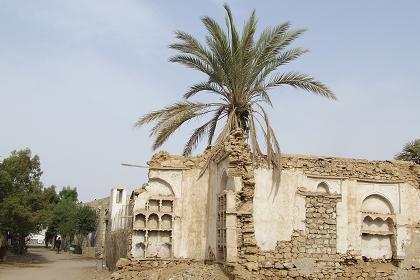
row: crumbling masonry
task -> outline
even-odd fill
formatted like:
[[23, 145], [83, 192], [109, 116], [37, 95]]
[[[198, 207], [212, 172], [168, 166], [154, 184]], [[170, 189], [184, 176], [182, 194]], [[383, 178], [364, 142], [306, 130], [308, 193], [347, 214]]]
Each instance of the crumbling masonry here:
[[420, 222], [420, 166], [411, 163], [396, 161], [375, 161], [307, 156], [283, 156], [282, 162], [283, 166], [282, 176], [279, 186], [274, 183], [272, 170], [263, 158], [254, 158], [241, 131], [235, 131], [223, 146], [216, 151], [208, 149], [203, 155], [196, 157], [173, 156], [163, 152], [154, 155], [150, 162], [149, 181], [141, 188], [133, 192], [130, 200], [132, 221], [129, 237], [129, 257], [138, 262], [162, 261], [166, 262], [188, 260], [208, 261], [221, 264], [227, 273], [238, 279], [420, 279], [420, 254], [419, 250]]

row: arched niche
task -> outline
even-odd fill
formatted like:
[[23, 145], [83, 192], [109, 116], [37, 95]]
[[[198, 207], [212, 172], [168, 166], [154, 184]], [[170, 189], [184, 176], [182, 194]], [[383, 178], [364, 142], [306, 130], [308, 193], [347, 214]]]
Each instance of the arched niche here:
[[395, 236], [393, 215], [394, 211], [393, 207], [387, 198], [379, 194], [371, 194], [364, 199], [361, 206], [362, 218], [363, 218], [361, 228], [362, 238], [361, 242], [362, 248], [362, 256], [371, 259], [391, 259], [395, 250]]
[[133, 237], [131, 238], [137, 242], [145, 242], [145, 231], [143, 230], [134, 230], [133, 233]]
[[162, 212], [173, 212], [173, 201], [169, 200], [162, 200], [162, 204], [161, 209]]
[[326, 193], [326, 194], [330, 193], [329, 187], [327, 183], [325, 182], [320, 182], [317, 186], [317, 187], [316, 191], [322, 193]]
[[158, 257], [163, 258], [170, 258], [171, 256], [171, 245], [169, 244], [162, 244], [158, 253]]
[[148, 192], [154, 195], [170, 196], [174, 196], [174, 193], [172, 188], [170, 184], [164, 180], [159, 178], [150, 178], [145, 188]]
[[149, 229], [158, 229], [159, 227], [159, 218], [157, 214], [153, 213], [154, 214], [150, 214], [148, 218], [148, 222], [147, 225]]
[[141, 214], [137, 214], [135, 217], [135, 221], [134, 223], [135, 227], [141, 228], [145, 228], [146, 226], [146, 219], [145, 215]]
[[362, 231], [382, 233], [391, 232], [393, 231], [393, 223], [392, 219], [387, 219], [385, 220], [380, 217], [378, 217], [374, 219], [370, 216], [366, 216], [363, 221], [362, 227]]
[[159, 210], [159, 200], [155, 200], [151, 199], [148, 202], [148, 211], [154, 212], [158, 212]]
[[136, 245], [135, 243], [133, 255], [135, 258], [144, 258], [145, 256], [145, 245], [142, 243], [137, 243]]
[[148, 244], [146, 253], [146, 257], [158, 257], [158, 253], [160, 248], [159, 238], [158, 231], [149, 231], [148, 234]]
[[164, 214], [161, 218], [161, 229], [171, 229], [172, 227], [172, 219], [171, 215], [167, 214]]
[[159, 232], [159, 238], [160, 242], [165, 243], [171, 243], [171, 232], [169, 231], [163, 231]]
[[394, 212], [392, 205], [387, 198], [379, 194], [373, 194], [368, 196], [364, 199], [362, 203], [361, 210], [363, 212], [375, 213], [386, 214], [393, 214]]

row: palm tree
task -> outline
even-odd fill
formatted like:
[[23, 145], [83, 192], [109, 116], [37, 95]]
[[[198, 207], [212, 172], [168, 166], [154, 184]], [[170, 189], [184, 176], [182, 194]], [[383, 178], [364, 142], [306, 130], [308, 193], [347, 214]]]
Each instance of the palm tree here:
[[[184, 96], [184, 100], [157, 111], [145, 115], [136, 122], [137, 128], [151, 122], [156, 122], [151, 130], [151, 135], [154, 139], [153, 150], [158, 148], [181, 126], [188, 121], [210, 114], [210, 119], [194, 130], [184, 148], [183, 155], [190, 155], [203, 137], [207, 136], [208, 145], [222, 143], [231, 132], [239, 128], [243, 130], [248, 138], [254, 155], [263, 155], [257, 137], [258, 129], [264, 137], [264, 143], [269, 164], [273, 164], [275, 169], [280, 169], [280, 147], [270, 123], [264, 104], [272, 106], [269, 93], [271, 89], [286, 85], [304, 90], [331, 99], [336, 99], [335, 95], [322, 83], [307, 75], [296, 72], [279, 73], [275, 71], [308, 51], [302, 48], [286, 48], [303, 33], [305, 29], [290, 30], [290, 23], [286, 22], [272, 28], [267, 28], [262, 32], [257, 40], [254, 39], [256, 32], [257, 20], [254, 10], [244, 26], [240, 34], [236, 28], [229, 6], [224, 5], [226, 12], [226, 31], [214, 20], [209, 17], [203, 17], [202, 22], [208, 32], [205, 44], [201, 43], [190, 34], [180, 31], [175, 32], [178, 42], [169, 46], [179, 53], [170, 58], [171, 62], [179, 63], [205, 74], [207, 79], [191, 86]], [[206, 102], [190, 101], [191, 98], [202, 93], [210, 94], [218, 100], [214, 102]], [[224, 125], [216, 139], [216, 128], [222, 121]]]
[[403, 150], [395, 156], [395, 159], [409, 161], [411, 161], [415, 163], [420, 165], [420, 139], [417, 139], [404, 145]]

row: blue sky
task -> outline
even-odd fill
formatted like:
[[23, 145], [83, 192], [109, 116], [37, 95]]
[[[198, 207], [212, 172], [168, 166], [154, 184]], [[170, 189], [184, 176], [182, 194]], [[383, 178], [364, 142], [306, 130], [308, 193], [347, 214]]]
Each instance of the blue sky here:
[[[174, 41], [173, 30], [184, 30], [202, 39], [206, 35], [199, 18], [206, 14], [224, 23], [223, 1], [115, 1], [108, 0], [38, 1], [0, 0], [0, 156], [7, 156], [12, 150], [28, 147], [41, 157], [44, 172], [43, 181], [46, 185], [76, 186], [83, 201], [107, 196], [111, 187], [122, 186], [132, 189], [142, 185], [146, 179], [146, 170], [120, 166], [122, 162], [145, 164], [152, 154], [147, 128], [134, 129], [133, 124], [142, 114], [179, 100], [189, 86], [203, 77], [179, 65], [169, 63], [168, 58], [173, 52], [166, 47]], [[275, 107], [269, 111], [285, 153], [328, 155], [374, 159], [391, 159], [407, 141], [420, 137], [420, 38], [419, 34], [420, 24], [420, 1], [240, 1], [227, 1], [232, 7], [237, 23], [241, 25], [255, 7], [261, 28], [290, 20], [294, 28], [309, 29], [294, 45], [309, 48], [310, 52], [288, 67], [312, 75], [326, 83], [340, 99], [337, 103], [292, 89], [282, 88], [272, 92]], [[184, 142], [193, 127], [185, 127], [162, 148], [172, 153], [180, 153]]]

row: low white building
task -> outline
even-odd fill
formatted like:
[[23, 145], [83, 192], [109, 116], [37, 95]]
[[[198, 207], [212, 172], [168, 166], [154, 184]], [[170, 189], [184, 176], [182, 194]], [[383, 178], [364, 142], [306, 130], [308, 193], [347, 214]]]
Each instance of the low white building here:
[[28, 237], [28, 243], [32, 245], [45, 245], [45, 237], [46, 229], [44, 229], [37, 233], [31, 233]]

